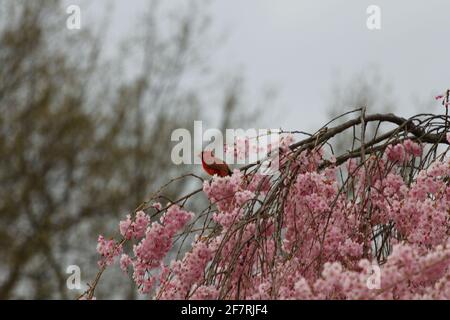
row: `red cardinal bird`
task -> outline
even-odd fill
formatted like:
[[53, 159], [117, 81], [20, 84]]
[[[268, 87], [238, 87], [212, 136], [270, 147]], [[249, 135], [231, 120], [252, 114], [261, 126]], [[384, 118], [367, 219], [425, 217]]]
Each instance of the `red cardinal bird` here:
[[202, 151], [201, 154], [202, 168], [210, 175], [215, 175], [215, 174], [221, 177], [223, 177], [231, 175], [232, 173], [230, 169], [227, 164], [223, 161], [215, 157], [214, 158], [214, 153], [211, 151]]

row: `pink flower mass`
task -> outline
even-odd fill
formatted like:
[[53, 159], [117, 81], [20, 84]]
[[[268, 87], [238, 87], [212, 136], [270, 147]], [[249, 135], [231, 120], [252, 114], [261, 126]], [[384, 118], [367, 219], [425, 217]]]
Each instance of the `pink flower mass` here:
[[[97, 250], [101, 255], [100, 266], [110, 266], [121, 252], [120, 267], [125, 272], [132, 271], [132, 278], [140, 292], [156, 299], [450, 299], [450, 217], [450, 161], [447, 156], [436, 158], [420, 170], [414, 171], [414, 166], [422, 161], [426, 150], [420, 142], [407, 139], [401, 142], [390, 144], [381, 152], [364, 158], [353, 157], [345, 161], [333, 156], [333, 161], [326, 161], [323, 149], [305, 150], [293, 157], [287, 145], [280, 149], [284, 158], [278, 175], [269, 177], [255, 172], [248, 174], [236, 169], [231, 176], [214, 178], [204, 182], [201, 191], [210, 202], [209, 211], [190, 213], [183, 206], [169, 203], [164, 210], [160, 204], [148, 206], [161, 217], [153, 221], [149, 214], [142, 210], [120, 222], [119, 229], [124, 244], [99, 237]], [[204, 230], [195, 234], [194, 229]]]

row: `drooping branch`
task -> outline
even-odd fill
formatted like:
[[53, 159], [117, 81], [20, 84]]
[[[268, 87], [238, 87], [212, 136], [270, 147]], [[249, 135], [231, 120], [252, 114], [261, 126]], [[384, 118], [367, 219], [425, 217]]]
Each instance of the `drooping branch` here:
[[[414, 120], [418, 118], [420, 115], [407, 119], [395, 115], [391, 113], [389, 114], [376, 114], [368, 115], [363, 118], [365, 123], [376, 122], [389, 122], [398, 125], [397, 130], [401, 130], [409, 132], [422, 142], [435, 144], [437, 143], [450, 144], [446, 139], [445, 134], [436, 134], [428, 133], [419, 125], [414, 124]], [[340, 133], [350, 128], [361, 124], [362, 118], [358, 117], [332, 128], [327, 129], [324, 133], [322, 133], [318, 139], [318, 144], [328, 140]], [[291, 145], [291, 149], [293, 150], [301, 146], [310, 145], [316, 142], [316, 138], [314, 135], [313, 137], [300, 141]], [[388, 136], [387, 135], [382, 136], [376, 140], [381, 141]], [[434, 117], [439, 118], [436, 116], [432, 116]]]
[[[410, 179], [439, 158], [431, 152], [429, 161], [415, 161], [422, 155], [422, 146], [428, 144], [436, 150], [438, 144], [447, 144], [447, 116], [420, 115], [407, 119], [391, 114], [379, 114], [367, 115], [361, 110], [360, 116], [330, 128], [323, 128], [306, 139], [291, 144], [288, 149], [279, 151], [282, 156], [279, 173], [265, 178], [256, 186], [249, 186], [258, 175], [259, 162], [244, 166], [231, 177], [215, 177], [205, 182], [206, 188], [199, 188], [158, 209], [151, 217], [166, 215], [173, 206], [184, 208], [194, 195], [204, 191], [210, 201], [209, 206], [199, 213], [191, 224], [175, 238], [183, 238], [181, 246], [188, 236], [199, 231], [201, 236], [193, 242], [193, 250], [210, 250], [209, 265], [205, 266], [204, 277], [198, 279], [192, 291], [188, 290], [180, 297], [185, 299], [195, 296], [197, 288], [217, 286], [217, 298], [238, 298], [247, 297], [244, 289], [252, 291], [252, 278], [271, 279], [274, 291], [278, 285], [277, 274], [294, 267], [312, 282], [319, 278], [326, 262], [334, 259], [347, 266], [354, 265], [344, 254], [330, 249], [330, 232], [336, 232], [336, 224], [350, 241], [348, 250], [358, 252], [357, 247], [362, 244], [362, 254], [352, 253], [360, 259], [376, 259], [383, 265], [392, 251], [391, 240], [401, 241], [411, 230], [405, 231], [408, 221], [379, 211], [395, 208], [392, 203], [399, 200], [396, 192], [390, 195], [383, 191], [384, 184], [392, 183], [391, 189], [397, 188], [400, 180]], [[335, 161], [326, 160], [320, 150], [333, 138], [361, 124], [361, 137], [352, 136], [359, 141], [360, 146], [336, 156]], [[169, 182], [136, 209], [146, 211], [152, 208], [152, 202], [166, 198], [162, 194], [170, 184], [190, 176], [204, 180], [196, 175], [184, 175]], [[330, 175], [335, 168], [352, 158], [361, 163], [352, 169], [347, 169], [347, 177], [341, 181]], [[370, 123], [393, 123], [395, 128], [370, 138], [363, 129]], [[177, 297], [176, 291], [171, 293], [168, 284], [178, 277], [172, 274], [162, 284], [156, 298]], [[410, 156], [399, 161], [386, 159], [386, 150], [392, 150], [394, 158], [398, 156], [394, 147], [398, 147]], [[91, 298], [104, 270], [102, 267], [96, 278], [84, 296]], [[308, 262], [290, 265], [294, 257], [303, 259]], [[440, 186], [434, 190], [441, 192], [444, 185], [440, 178], [435, 181]], [[220, 218], [237, 212], [232, 221]], [[404, 201], [415, 203], [418, 199], [407, 199], [403, 191]], [[116, 243], [123, 246], [128, 240], [123, 238]], [[402, 275], [399, 282], [410, 279], [409, 275]], [[388, 215], [388, 219], [374, 218], [381, 214]], [[192, 227], [203, 218], [203, 226]], [[347, 242], [343, 237], [338, 246], [344, 246]], [[442, 197], [440, 193], [433, 196], [433, 201]], [[181, 263], [194, 263], [184, 261], [192, 256], [185, 256]], [[273, 290], [270, 298], [277, 298]], [[296, 219], [303, 219], [299, 226]], [[441, 229], [438, 234], [442, 238], [443, 234]], [[417, 148], [408, 152], [407, 148]], [[266, 190], [263, 182], [268, 182]], [[427, 238], [419, 241], [432, 241]], [[404, 184], [407, 189], [411, 184]], [[324, 189], [319, 192], [315, 188]], [[392, 286], [397, 286], [394, 280]]]

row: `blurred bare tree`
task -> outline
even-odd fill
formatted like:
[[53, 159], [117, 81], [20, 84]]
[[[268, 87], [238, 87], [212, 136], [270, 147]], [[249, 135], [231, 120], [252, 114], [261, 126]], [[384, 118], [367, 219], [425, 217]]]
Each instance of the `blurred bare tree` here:
[[[82, 33], [65, 30], [65, 11], [60, 0], [7, 0], [0, 2], [0, 172], [0, 299], [23, 298], [73, 298], [80, 292], [70, 292], [66, 286], [66, 268], [73, 263], [81, 267], [83, 283], [88, 281], [97, 270], [91, 270], [97, 258], [94, 252], [97, 234], [114, 232], [118, 228], [114, 223], [144, 200], [147, 195], [170, 177], [180, 174], [180, 169], [170, 162], [170, 133], [176, 127], [190, 127], [202, 108], [201, 88], [195, 81], [205, 70], [203, 52], [209, 19], [199, 3], [191, 1], [173, 11], [162, 13], [161, 2], [152, 1], [133, 38], [128, 39], [121, 54], [111, 60], [102, 59], [102, 36], [83, 26]], [[136, 298], [125, 277], [107, 277], [114, 279], [99, 287], [98, 296], [104, 298]], [[224, 98], [224, 124], [235, 110], [232, 106], [238, 98], [239, 91], [229, 89]], [[179, 182], [172, 191], [174, 197], [185, 187]]]

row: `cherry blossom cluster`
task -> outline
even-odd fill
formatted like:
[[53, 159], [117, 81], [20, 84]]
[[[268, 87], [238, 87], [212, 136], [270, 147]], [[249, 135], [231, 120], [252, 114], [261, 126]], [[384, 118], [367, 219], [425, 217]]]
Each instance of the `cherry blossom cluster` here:
[[[126, 242], [136, 242], [129, 254], [123, 253], [120, 259], [120, 266], [124, 271], [133, 270], [133, 279], [140, 291], [155, 299], [450, 299], [450, 159], [446, 154], [424, 163], [424, 145], [409, 139], [388, 145], [383, 152], [370, 154], [365, 157], [351, 158], [338, 166], [334, 157], [326, 160], [325, 151], [319, 147], [298, 152], [290, 150], [291, 138], [282, 143], [280, 173], [272, 177], [235, 170], [231, 176], [213, 178], [203, 183], [203, 192], [210, 202], [212, 231], [195, 237], [191, 243], [180, 248], [185, 252], [181, 259], [169, 259], [169, 253], [174, 250], [174, 239], [192, 220], [193, 214], [175, 205], [169, 205], [164, 210], [159, 203], [152, 206], [163, 213], [158, 221], [151, 222], [149, 216], [142, 210], [120, 222], [119, 230]], [[122, 245], [99, 236], [98, 251], [102, 256], [102, 265], [111, 265], [116, 257], [122, 253]], [[450, 141], [450, 133], [446, 137]]]
[[114, 262], [115, 257], [117, 257], [122, 251], [122, 246], [114, 241], [114, 239], [106, 240], [101, 234], [98, 238], [97, 248], [97, 252], [101, 255], [101, 259], [98, 262], [99, 266], [102, 267], [108, 266], [113, 264]]
[[442, 105], [448, 108], [450, 103], [450, 89], [445, 92], [445, 93], [437, 95], [435, 98], [436, 100], [441, 101]]
[[163, 260], [172, 248], [173, 242], [173, 238], [178, 231], [180, 231], [193, 216], [193, 213], [188, 212], [175, 205], [169, 208], [160, 219], [160, 222], [153, 222], [147, 230], [144, 238], [136, 245], [133, 248], [134, 257], [132, 261], [132, 265], [134, 270], [133, 278], [142, 293], [149, 293], [156, 281], [156, 276], [150, 273], [152, 270], [161, 266]]
[[402, 144], [390, 145], [387, 148], [386, 153], [387, 157], [390, 161], [394, 161], [401, 162], [405, 160], [410, 160], [411, 157], [419, 157], [422, 153], [422, 149], [420, 145], [416, 143], [411, 140], [405, 140]]
[[204, 298], [208, 297], [212, 298], [217, 297], [217, 289], [205, 287], [197, 288], [195, 286], [201, 278], [203, 279], [207, 263], [213, 258], [212, 251], [204, 242], [198, 241], [193, 245], [192, 251], [188, 252], [182, 260], [178, 261], [172, 261], [170, 268], [172, 273], [172, 279], [164, 279], [160, 287], [161, 291], [160, 299], [184, 299], [189, 298], [192, 293], [198, 291], [195, 296]]
[[[161, 217], [159, 220], [150, 224], [150, 217], [142, 211], [137, 212], [133, 221], [129, 214], [125, 220], [119, 223], [119, 229], [121, 234], [125, 240], [137, 239], [139, 242], [133, 246], [133, 256], [123, 253], [123, 247], [121, 243], [117, 243], [113, 240], [105, 240], [103, 236], [99, 236], [97, 250], [101, 254], [102, 258], [99, 262], [99, 266], [109, 266], [114, 262], [114, 258], [121, 254], [120, 261], [120, 267], [124, 272], [128, 272], [130, 265], [133, 270], [133, 278], [141, 293], [149, 293], [154, 287], [157, 281], [157, 276], [151, 272], [163, 266], [163, 261], [166, 256], [173, 247], [173, 239], [177, 232], [183, 229], [189, 221], [193, 217], [193, 213], [186, 211], [173, 204]], [[161, 204], [155, 204], [155, 208], [161, 208]]]
[[[273, 298], [280, 299], [448, 299], [450, 295], [450, 240], [444, 246], [440, 245], [433, 250], [428, 252], [419, 247], [404, 244], [395, 246], [387, 262], [381, 267], [371, 261], [364, 259], [359, 260], [356, 268], [350, 269], [340, 262], [326, 262], [323, 266], [320, 276], [312, 280], [307, 279], [298, 269], [299, 261], [290, 261], [277, 266], [277, 287], [272, 286], [273, 280], [269, 277], [257, 281], [260, 283], [249, 299], [269, 299]], [[379, 279], [376, 278], [379, 271]]]
[[131, 220], [131, 216], [127, 214], [127, 219], [119, 223], [119, 229], [122, 236], [129, 240], [134, 237], [136, 239], [141, 239], [145, 234], [150, 221], [149, 217], [142, 210], [136, 213], [134, 221]]

